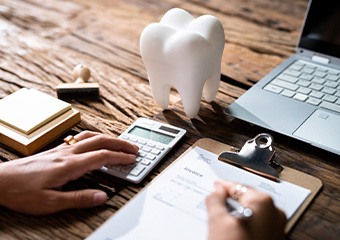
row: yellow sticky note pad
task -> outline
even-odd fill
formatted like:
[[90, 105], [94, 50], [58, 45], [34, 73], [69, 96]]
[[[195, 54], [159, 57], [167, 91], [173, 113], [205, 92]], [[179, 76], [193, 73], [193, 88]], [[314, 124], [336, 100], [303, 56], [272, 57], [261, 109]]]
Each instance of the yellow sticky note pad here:
[[71, 109], [71, 104], [60, 100], [49, 95], [33, 89], [22, 88], [14, 93], [6, 97], [0, 101], [0, 122], [1, 122], [22, 132], [26, 134], [29, 134], [54, 118]]
[[0, 100], [0, 139], [2, 143], [26, 155], [29, 155], [35, 152], [45, 145], [50, 142], [75, 125], [80, 122], [80, 113], [76, 110], [68, 103], [49, 95], [34, 89], [23, 88]]

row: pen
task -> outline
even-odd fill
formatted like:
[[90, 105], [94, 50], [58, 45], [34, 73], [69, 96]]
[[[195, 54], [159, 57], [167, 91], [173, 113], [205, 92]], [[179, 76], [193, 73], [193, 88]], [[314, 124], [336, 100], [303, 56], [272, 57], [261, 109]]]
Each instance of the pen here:
[[244, 219], [242, 218], [248, 218], [252, 216], [253, 212], [251, 209], [243, 206], [237, 201], [231, 198], [227, 198], [226, 201], [226, 206], [230, 214], [238, 218]]

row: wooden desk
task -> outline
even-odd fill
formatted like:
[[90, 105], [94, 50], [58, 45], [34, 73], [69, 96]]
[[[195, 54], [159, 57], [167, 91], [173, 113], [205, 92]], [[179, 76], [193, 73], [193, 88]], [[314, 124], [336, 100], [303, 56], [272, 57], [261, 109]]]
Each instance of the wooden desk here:
[[[82, 210], [70, 210], [48, 216], [38, 217], [23, 215], [0, 207], [0, 239], [82, 239], [89, 235], [186, 149], [198, 139], [202, 137], [210, 137], [236, 147], [241, 147], [246, 140], [265, 130], [237, 121], [230, 121], [223, 115], [223, 110], [250, 87], [264, 76], [274, 67], [292, 53], [298, 37], [307, 2], [302, 0], [284, 0], [280, 1], [260, 0], [245, 1], [233, 0], [190, 1], [172, 0], [152, 1], [134, 0], [61, 0], [57, 1], [45, 0], [0, 0], [0, 99], [22, 87], [31, 87], [56, 96], [55, 87], [59, 83], [72, 81], [71, 74], [73, 67], [79, 63], [87, 64], [92, 69], [92, 79], [101, 84], [101, 98], [99, 102], [76, 101], [72, 104], [82, 112], [82, 122], [73, 130], [78, 131], [86, 129], [102, 132], [117, 136], [138, 117], [156, 118], [186, 128], [188, 132], [187, 136], [153, 172], [147, 179], [139, 185], [129, 184], [97, 172], [70, 184], [66, 188], [77, 188], [87, 186], [115, 188], [116, 193], [104, 206]], [[222, 20], [225, 29], [226, 43], [222, 65], [223, 80], [216, 101], [211, 104], [202, 102], [199, 118], [190, 121], [184, 114], [176, 92], [171, 93], [171, 110], [162, 112], [153, 100], [147, 78], [147, 74], [139, 53], [139, 36], [144, 27], [151, 22], [158, 21], [163, 14], [172, 7], [180, 7], [188, 10], [194, 15], [212, 14]], [[340, 227], [339, 156], [334, 155], [280, 135], [273, 133], [278, 160], [288, 166], [313, 175], [321, 179], [324, 185], [323, 189], [287, 237], [287, 239], [337, 239], [340, 235]], [[0, 148], [0, 160], [5, 161], [19, 157], [7, 149]]]

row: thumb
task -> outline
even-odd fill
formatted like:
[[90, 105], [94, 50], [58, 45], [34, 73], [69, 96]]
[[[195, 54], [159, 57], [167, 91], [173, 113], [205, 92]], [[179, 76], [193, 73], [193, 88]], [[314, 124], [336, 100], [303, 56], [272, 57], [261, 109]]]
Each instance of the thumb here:
[[108, 197], [106, 193], [102, 191], [98, 190], [97, 190], [85, 189], [87, 190], [83, 190], [64, 192], [55, 191], [54, 194], [54, 208], [52, 205], [53, 210], [51, 208], [51, 211], [61, 211], [59, 210], [70, 209], [74, 209], [94, 207], [103, 204], [107, 201]]
[[217, 217], [215, 216], [221, 217], [227, 214], [227, 209], [225, 205], [225, 200], [227, 196], [226, 190], [224, 189], [222, 185], [218, 182], [216, 183], [215, 184], [215, 192], [211, 193], [206, 199], [206, 204], [208, 212], [209, 218], [211, 219]]

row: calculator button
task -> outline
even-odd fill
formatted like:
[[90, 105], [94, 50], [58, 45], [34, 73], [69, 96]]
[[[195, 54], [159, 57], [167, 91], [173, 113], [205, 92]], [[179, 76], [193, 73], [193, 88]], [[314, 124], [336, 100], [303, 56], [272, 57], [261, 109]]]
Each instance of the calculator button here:
[[108, 167], [107, 166], [103, 166], [102, 165], [101, 170], [108, 171]]
[[162, 152], [160, 150], [156, 149], [152, 149], [151, 152], [153, 154], [158, 155]]
[[132, 142], [137, 142], [139, 140], [137, 138], [133, 137], [132, 136], [129, 140]]
[[147, 160], [148, 159], [143, 159], [141, 162], [141, 164], [146, 165], [146, 166], [150, 165], [151, 161]]
[[121, 139], [128, 140], [130, 138], [126, 135], [121, 135], [121, 137], [120, 135]]
[[164, 147], [160, 145], [158, 145], [154, 148], [161, 150], [164, 150]]
[[139, 147], [140, 150], [143, 146], [143, 145], [138, 143], [135, 144]]
[[143, 157], [137, 157], [136, 160], [136, 162], [139, 162], [143, 160]]
[[139, 139], [138, 142], [140, 144], [144, 145], [148, 142], [147, 141], [143, 139]]
[[154, 155], [149, 153], [149, 154], [146, 155], [146, 158], [150, 160], [153, 160], [157, 157]]
[[148, 154], [146, 152], [140, 151], [139, 151], [138, 155], [141, 157], [144, 157]]
[[138, 176], [146, 167], [139, 165], [135, 166], [131, 171], [130, 174], [136, 176]]
[[149, 143], [148, 141], [147, 146], [154, 148], [156, 145], [154, 143], [150, 142]]
[[131, 170], [132, 169], [137, 165], [134, 164], [130, 164], [132, 165], [127, 165], [121, 166], [120, 171], [123, 173], [129, 173]]
[[145, 152], [150, 152], [152, 149], [150, 147], [144, 146], [143, 146], [142, 150]]
[[105, 166], [111, 170], [113, 170], [120, 171], [121, 167], [121, 165], [106, 165], [108, 166]]

